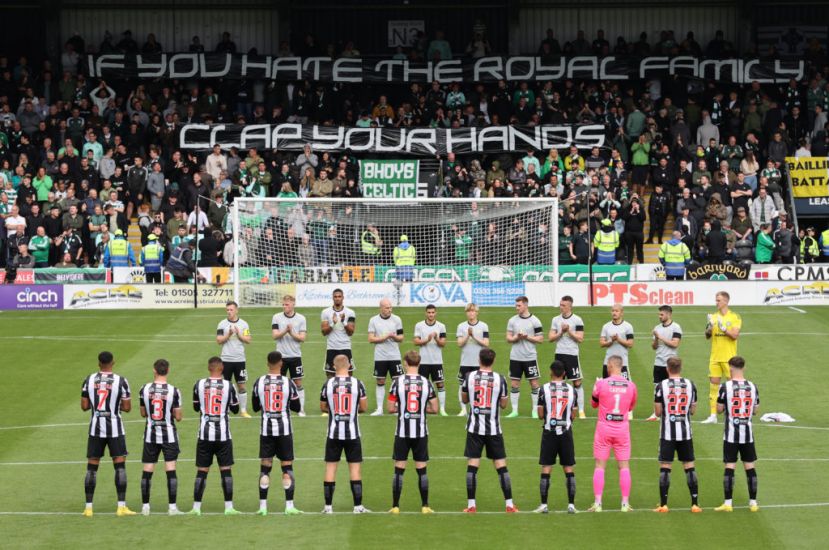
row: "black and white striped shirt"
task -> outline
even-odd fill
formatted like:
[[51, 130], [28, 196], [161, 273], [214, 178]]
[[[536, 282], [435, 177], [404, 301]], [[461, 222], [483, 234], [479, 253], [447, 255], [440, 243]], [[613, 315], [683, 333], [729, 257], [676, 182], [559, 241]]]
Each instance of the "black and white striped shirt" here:
[[553, 381], [543, 385], [538, 400], [538, 406], [542, 407], [544, 422], [544, 430], [553, 432], [557, 435], [562, 435], [571, 429], [572, 423], [572, 411], [577, 405], [576, 393], [570, 385], [564, 382]]
[[759, 393], [755, 384], [747, 380], [733, 380], [723, 383], [719, 388], [718, 403], [725, 406], [725, 418], [724, 441], [731, 443], [745, 444], [754, 442], [752, 423], [752, 418], [757, 407], [760, 403]]
[[388, 399], [398, 404], [398, 418], [395, 436], [406, 438], [422, 438], [428, 436], [427, 417], [426, 409], [429, 401], [436, 398], [436, 394], [428, 379], [420, 375], [404, 375], [393, 380]]
[[654, 402], [661, 404], [663, 408], [661, 422], [660, 438], [666, 441], [687, 441], [692, 439], [691, 410], [693, 404], [697, 402], [697, 389], [691, 380], [686, 378], [667, 378], [655, 386]]
[[285, 436], [292, 434], [292, 428], [289, 405], [290, 401], [299, 399], [298, 391], [295, 383], [285, 376], [268, 374], [257, 378], [253, 388], [253, 406], [254, 410], [262, 409], [261, 436]]
[[490, 371], [472, 371], [467, 375], [462, 384], [462, 391], [468, 395], [471, 409], [467, 422], [467, 432], [482, 435], [498, 435], [502, 433], [500, 421], [500, 399], [507, 397], [508, 387], [507, 382], [503, 375]]
[[327, 438], [341, 440], [353, 440], [361, 438], [358, 418], [358, 409], [361, 400], [366, 398], [366, 390], [364, 384], [356, 378], [349, 376], [345, 377], [335, 376], [327, 381], [322, 388], [320, 400], [327, 403], [329, 409]]
[[89, 399], [91, 405], [90, 436], [106, 438], [117, 437], [125, 435], [121, 414], [121, 402], [131, 397], [129, 384], [125, 378], [112, 372], [100, 372], [89, 375], [82, 385], [82, 397]]
[[139, 396], [142, 408], [146, 411], [147, 419], [144, 436], [144, 441], [148, 443], [161, 444], [178, 442], [177, 433], [173, 410], [181, 408], [181, 395], [179, 389], [170, 384], [153, 382], [145, 385], [140, 390]]
[[216, 442], [223, 442], [232, 440], [229, 424], [228, 409], [238, 409], [238, 399], [236, 391], [232, 384], [222, 378], [207, 378], [198, 381], [194, 386], [193, 395], [194, 408], [201, 414], [198, 439], [203, 441]]

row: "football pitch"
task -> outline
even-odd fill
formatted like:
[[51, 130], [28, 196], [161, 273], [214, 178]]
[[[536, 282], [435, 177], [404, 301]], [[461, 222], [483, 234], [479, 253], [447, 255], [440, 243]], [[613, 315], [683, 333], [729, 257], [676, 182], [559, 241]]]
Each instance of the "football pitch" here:
[[[567, 515], [563, 472], [554, 467], [550, 492], [550, 516], [530, 513], [538, 505], [540, 421], [530, 419], [530, 392], [526, 381], [522, 384], [521, 418], [502, 420], [514, 497], [521, 514], [505, 515], [497, 474], [485, 459], [478, 475], [477, 516], [460, 514], [466, 504], [464, 444], [466, 420], [456, 417], [458, 349], [452, 336], [465, 315], [460, 308], [439, 308], [438, 319], [447, 324], [448, 340], [445, 352], [448, 418], [430, 416], [430, 503], [436, 515], [421, 516], [416, 474], [411, 461], [405, 475], [400, 517], [384, 513], [391, 507], [393, 416], [362, 417], [364, 505], [375, 513], [352, 516], [346, 464], [339, 468], [333, 516], [321, 516], [325, 419], [318, 414], [318, 393], [323, 382], [324, 340], [319, 331], [319, 309], [297, 308], [308, 318], [309, 334], [304, 349], [307, 418], [294, 418], [295, 444], [296, 505], [306, 516], [281, 516], [284, 494], [277, 482], [271, 486], [268, 518], [258, 517], [258, 419], [233, 418], [235, 507], [246, 515], [225, 518], [217, 467], [210, 470], [202, 517], [168, 517], [166, 484], [161, 464], [153, 477], [152, 517], [115, 518], [115, 492], [108, 457], [102, 460], [95, 499], [95, 517], [82, 518], [88, 414], [79, 410], [80, 387], [85, 376], [96, 370], [96, 354], [105, 348], [116, 355], [115, 371], [127, 377], [133, 392], [133, 411], [125, 415], [128, 447], [128, 506], [140, 511], [140, 462], [143, 427], [135, 397], [141, 385], [152, 380], [152, 361], [163, 356], [171, 362], [170, 382], [183, 390], [185, 419], [180, 423], [179, 509], [191, 509], [197, 417], [189, 403], [194, 381], [207, 375], [206, 358], [219, 352], [214, 335], [224, 310], [162, 311], [0, 312], [4, 390], [0, 405], [0, 546], [10, 548], [160, 545], [175, 548], [268, 543], [288, 547], [374, 547], [545, 548], [562, 545], [581, 548], [724, 548], [728, 547], [815, 548], [823, 545], [829, 504], [829, 426], [825, 377], [829, 308], [733, 308], [744, 317], [738, 352], [747, 359], [746, 376], [760, 388], [761, 413], [783, 411], [797, 418], [793, 425], [766, 425], [755, 419], [760, 512], [748, 512], [745, 476], [738, 465], [732, 514], [713, 512], [722, 501], [722, 419], [717, 426], [693, 424], [702, 514], [691, 514], [688, 491], [679, 465], [675, 463], [667, 515], [650, 512], [658, 502], [658, 423], [644, 421], [653, 408], [651, 331], [658, 322], [656, 308], [628, 308], [625, 314], [636, 330], [636, 343], [631, 352], [631, 371], [640, 396], [632, 426], [632, 514], [619, 514], [618, 476], [614, 461], [608, 466], [603, 513]], [[673, 317], [685, 330], [680, 350], [687, 376], [696, 382], [700, 396], [697, 421], [707, 416], [709, 343], [704, 338], [705, 315], [714, 308], [677, 308]], [[577, 508], [584, 511], [592, 502], [592, 440], [596, 414], [588, 405], [588, 420], [575, 420]], [[605, 355], [598, 345], [599, 329], [610, 317], [609, 308], [575, 308], [585, 321], [586, 337], [580, 353], [588, 397]], [[274, 348], [269, 329], [274, 309], [241, 309], [240, 314], [251, 326], [253, 340], [247, 349], [249, 380], [265, 373], [265, 355]], [[366, 325], [376, 309], [360, 308], [354, 340], [356, 376], [366, 383], [370, 412], [375, 406], [371, 345], [366, 341]], [[512, 308], [484, 308], [479, 317], [489, 324], [497, 371], [507, 374], [509, 348], [504, 336]], [[402, 350], [410, 349], [413, 326], [424, 317], [421, 309], [397, 309], [407, 333]], [[539, 350], [542, 381], [546, 381], [554, 346], [546, 342]], [[546, 331], [557, 308], [534, 308]]]

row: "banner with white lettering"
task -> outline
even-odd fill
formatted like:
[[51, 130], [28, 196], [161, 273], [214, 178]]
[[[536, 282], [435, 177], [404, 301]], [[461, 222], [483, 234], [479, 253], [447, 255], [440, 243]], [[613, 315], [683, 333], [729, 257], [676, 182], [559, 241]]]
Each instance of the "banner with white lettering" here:
[[472, 60], [464, 59], [414, 62], [398, 59], [339, 58], [321, 57], [283, 57], [259, 55], [215, 53], [162, 53], [158, 54], [107, 54], [87, 56], [87, 72], [91, 77], [109, 79], [193, 78], [198, 79], [260, 79], [282, 81], [310, 81], [340, 83], [387, 82], [391, 83], [466, 82], [526, 81], [543, 82], [569, 79], [614, 80], [621, 81], [677, 75], [716, 81], [739, 83], [785, 83], [791, 79], [800, 80], [805, 76], [805, 60], [705, 59], [691, 56], [607, 57], [581, 56], [549, 58], [533, 56], [490, 56]]
[[305, 144], [311, 144], [316, 151], [342, 151], [384, 153], [397, 153], [424, 156], [444, 155], [449, 152], [464, 153], [496, 153], [532, 149], [538, 150], [565, 149], [572, 145], [585, 149], [596, 147], [604, 148], [606, 127], [600, 124], [580, 125], [509, 126], [473, 127], [451, 129], [429, 128], [376, 128], [342, 127], [287, 124], [261, 124], [234, 125], [226, 124], [185, 124], [180, 132], [179, 145], [182, 149], [207, 150], [217, 143], [226, 149], [234, 146], [240, 148], [278, 149], [282, 151], [302, 151]]
[[419, 160], [360, 160], [360, 180], [364, 197], [369, 198], [406, 198], [425, 197], [429, 194], [427, 185], [419, 186], [418, 178], [419, 170]]

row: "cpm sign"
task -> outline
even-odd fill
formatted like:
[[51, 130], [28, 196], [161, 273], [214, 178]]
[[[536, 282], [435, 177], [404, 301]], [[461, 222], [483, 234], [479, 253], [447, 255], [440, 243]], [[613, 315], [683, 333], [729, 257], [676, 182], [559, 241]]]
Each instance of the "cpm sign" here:
[[624, 305], [648, 305], [652, 306], [665, 305], [695, 305], [695, 292], [691, 290], [675, 290], [650, 283], [618, 283], [606, 284], [596, 283], [593, 287], [593, 305], [611, 305], [617, 303]]

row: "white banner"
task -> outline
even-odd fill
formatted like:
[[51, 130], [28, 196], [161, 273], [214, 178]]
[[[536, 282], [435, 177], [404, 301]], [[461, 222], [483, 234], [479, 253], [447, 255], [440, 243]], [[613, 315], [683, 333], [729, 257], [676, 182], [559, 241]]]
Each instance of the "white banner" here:
[[829, 305], [829, 282], [825, 279], [819, 281], [790, 283], [770, 282], [756, 282], [757, 297], [762, 305]]
[[326, 307], [332, 304], [332, 294], [335, 289], [341, 289], [344, 294], [344, 303], [350, 307], [378, 307], [380, 299], [387, 298], [391, 299], [393, 305], [408, 305], [408, 285], [402, 285], [398, 290], [393, 283], [339, 283], [333, 284], [319, 283], [296, 284], [296, 298], [298, 307]]
[[405, 302], [401, 301], [401, 305], [420, 306], [425, 306], [431, 304], [437, 306], [464, 306], [472, 301], [472, 289], [473, 283], [407, 283], [408, 288], [406, 293], [407, 299]]
[[749, 277], [751, 280], [766, 281], [802, 281], [806, 282], [811, 281], [825, 280], [829, 279], [829, 264], [800, 264], [796, 265], [764, 264], [756, 264], [752, 266]]
[[[194, 289], [192, 285], [179, 284], [171, 285], [95, 284], [84, 284], [82, 285], [66, 285], [64, 291], [64, 309], [74, 310], [85, 309], [178, 309], [194, 308]], [[226, 302], [233, 299], [233, 286], [198, 285], [198, 307], [224, 307]]]

